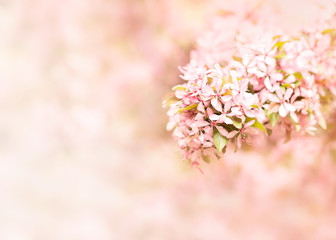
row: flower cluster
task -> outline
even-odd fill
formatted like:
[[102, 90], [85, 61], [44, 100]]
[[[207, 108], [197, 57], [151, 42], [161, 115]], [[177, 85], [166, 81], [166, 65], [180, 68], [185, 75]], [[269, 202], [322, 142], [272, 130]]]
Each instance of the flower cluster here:
[[321, 112], [321, 99], [336, 93], [336, 50], [335, 46], [336, 29], [329, 28], [322, 30], [316, 31], [302, 31], [299, 36], [295, 37], [283, 35], [273, 36], [265, 36], [263, 43], [239, 43], [239, 47], [234, 47], [239, 50], [232, 58], [225, 61], [210, 64], [201, 58], [192, 58], [189, 64], [181, 69], [181, 78], [186, 82], [173, 88], [174, 96], [163, 103], [170, 107], [168, 114], [170, 119], [166, 129], [173, 130], [173, 134], [183, 152], [183, 158], [191, 161], [192, 165], [198, 165], [200, 159], [207, 161], [221, 157], [228, 145], [232, 145], [236, 148], [241, 148], [243, 142], [251, 145], [253, 136], [263, 132], [267, 135], [271, 134], [272, 130], [276, 125], [285, 130], [288, 140], [292, 131], [314, 134], [318, 125], [326, 129], [326, 124]]

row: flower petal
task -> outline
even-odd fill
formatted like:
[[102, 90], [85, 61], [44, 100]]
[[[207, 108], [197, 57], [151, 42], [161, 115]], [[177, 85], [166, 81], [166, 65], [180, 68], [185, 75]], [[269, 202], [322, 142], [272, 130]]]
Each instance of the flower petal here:
[[271, 93], [267, 96], [267, 97], [269, 101], [277, 103], [280, 103], [280, 101], [278, 97]]
[[227, 136], [227, 138], [232, 138], [239, 132], [235, 130], [234, 130], [230, 132], [229, 132]]
[[214, 114], [213, 114], [209, 116], [209, 119], [212, 121], [217, 121], [220, 117], [220, 115]]
[[279, 111], [279, 104], [274, 102], [271, 102], [269, 106], [268, 114], [273, 113], [275, 113]]
[[295, 106], [289, 103], [285, 102], [284, 101], [284, 105], [286, 109], [290, 112], [295, 112], [296, 110]]
[[285, 93], [284, 98], [286, 100], [288, 100], [291, 96], [293, 93], [294, 92], [292, 88], [288, 88]]
[[205, 109], [203, 104], [204, 103], [200, 102], [197, 107], [197, 110], [201, 112], [205, 113]]
[[238, 148], [241, 148], [242, 144], [242, 137], [240, 134], [237, 138], [237, 144]]
[[221, 135], [226, 137], [228, 135], [228, 131], [221, 126], [216, 126], [216, 128]]
[[298, 123], [299, 122], [297, 114], [294, 112], [290, 112], [290, 115], [294, 122]]
[[288, 113], [288, 112], [282, 103], [279, 108], [279, 114], [281, 117], [285, 117]]
[[211, 101], [212, 106], [217, 110], [217, 111], [222, 112], [222, 106], [221, 102], [219, 102], [217, 98], [213, 98]]

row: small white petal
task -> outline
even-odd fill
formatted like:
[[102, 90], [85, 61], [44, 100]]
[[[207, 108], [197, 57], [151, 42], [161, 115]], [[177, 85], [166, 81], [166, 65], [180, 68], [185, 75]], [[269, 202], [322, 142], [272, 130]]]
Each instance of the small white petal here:
[[288, 113], [283, 104], [281, 104], [279, 110], [279, 114], [281, 117], [285, 117]]

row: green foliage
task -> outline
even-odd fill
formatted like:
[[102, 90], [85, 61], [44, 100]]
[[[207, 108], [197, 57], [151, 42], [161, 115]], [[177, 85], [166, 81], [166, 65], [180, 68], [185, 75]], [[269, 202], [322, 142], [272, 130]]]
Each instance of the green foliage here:
[[261, 130], [266, 133], [267, 136], [268, 134], [268, 133], [265, 127], [262, 123], [258, 122], [256, 118], [246, 118], [247, 120], [247, 122], [249, 122], [253, 120], [255, 121], [251, 126], [255, 128], [257, 128]]
[[174, 91], [178, 90], [182, 90], [185, 91], [186, 89], [186, 87], [182, 85], [177, 85], [173, 87], [172, 90]]
[[302, 74], [299, 72], [295, 72], [294, 75], [296, 79], [302, 80], [303, 78]]
[[272, 113], [268, 115], [268, 119], [269, 117], [271, 127], [274, 127], [276, 124], [279, 118], [279, 113]]
[[241, 57], [233, 56], [233, 59], [238, 62], [242, 63], [242, 58]]
[[175, 96], [171, 96], [173, 97], [170, 97], [166, 99], [162, 102], [163, 107], [169, 107], [171, 105], [176, 103], [180, 101], [180, 100], [175, 97]]
[[178, 110], [178, 112], [182, 113], [182, 112], [196, 108], [198, 104], [194, 104], [189, 106], [188, 106], [184, 108]]
[[210, 156], [202, 154], [202, 160], [203, 158], [204, 162], [209, 163], [211, 162], [211, 160]]
[[222, 136], [218, 131], [219, 130], [214, 129], [213, 136], [214, 142], [216, 149], [220, 152], [222, 152], [224, 148], [227, 144], [229, 141], [226, 137]]
[[277, 47], [279, 49], [281, 49], [284, 44], [288, 42], [289, 41], [280, 41], [276, 43], [272, 48], [273, 49]]

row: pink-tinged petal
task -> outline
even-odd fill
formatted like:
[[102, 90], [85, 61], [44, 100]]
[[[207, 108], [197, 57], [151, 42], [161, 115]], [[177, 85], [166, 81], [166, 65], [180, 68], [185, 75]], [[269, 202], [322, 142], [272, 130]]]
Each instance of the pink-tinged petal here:
[[248, 122], [244, 125], [244, 129], [245, 128], [249, 127], [255, 123], [255, 120], [252, 120]]
[[177, 125], [176, 124], [175, 122], [168, 122], [167, 127], [166, 125], [166, 130], [169, 131], [171, 131], [173, 129], [175, 129], [173, 128]]
[[297, 80], [296, 79], [294, 75], [291, 75], [287, 77], [285, 81], [287, 83], [293, 83]]
[[203, 147], [209, 147], [207, 148], [212, 147], [212, 143], [208, 141], [207, 140], [204, 144], [203, 142]]
[[231, 110], [231, 114], [235, 115], [239, 115], [243, 113], [240, 111], [240, 107], [232, 107]]
[[260, 62], [258, 64], [259, 69], [264, 72], [267, 72], [267, 66], [264, 64], [266, 63]]
[[249, 68], [248, 68], [247, 72], [250, 74], [256, 74], [260, 71], [255, 67], [251, 67]]
[[213, 128], [209, 126], [207, 126], [203, 128], [204, 131], [206, 135], [205, 134], [206, 138], [207, 139], [211, 139], [213, 134]]
[[216, 107], [218, 103], [218, 99], [216, 97], [211, 99], [211, 103], [214, 108], [216, 108]]
[[233, 124], [233, 121], [229, 118], [225, 118], [224, 123], [229, 124]]
[[209, 96], [215, 95], [214, 91], [211, 87], [207, 86], [204, 86], [202, 89], [203, 94]]
[[279, 108], [279, 114], [281, 117], [285, 117], [288, 113], [288, 112], [285, 108], [283, 104], [281, 104]]
[[203, 149], [203, 154], [210, 157], [210, 158], [215, 159], [217, 158], [216, 154], [215, 154], [213, 149], [205, 149], [204, 151]]
[[213, 98], [211, 101], [212, 106], [217, 110], [217, 111], [222, 112], [222, 103], [218, 101], [218, 99], [217, 98]]
[[259, 95], [260, 101], [262, 104], [266, 102], [267, 99], [269, 94], [271, 94], [265, 89], [263, 89], [260, 93], [259, 91]]
[[214, 114], [213, 114], [209, 116], [209, 119], [212, 121], [217, 121], [220, 117], [220, 115]]
[[198, 121], [197, 120], [194, 124], [198, 127], [203, 127], [209, 125], [210, 125], [210, 123], [206, 121], [202, 120]]
[[204, 115], [202, 113], [198, 113], [195, 117], [195, 121], [205, 120], [204, 119]]
[[240, 134], [237, 138], [237, 144], [238, 148], [241, 148], [242, 144], [242, 137]]
[[274, 68], [276, 65], [276, 60], [274, 58], [270, 57], [266, 57], [265, 59], [265, 63], [271, 67], [272, 68]]
[[198, 133], [199, 130], [198, 129], [197, 123], [196, 125], [195, 123], [191, 125], [190, 124], [191, 130], [189, 133], [189, 135], [193, 135], [197, 133]]
[[203, 143], [199, 140], [200, 139], [195, 138], [191, 141], [193, 141], [194, 145], [199, 146]]
[[290, 115], [294, 122], [298, 123], [299, 122], [297, 114], [294, 112], [290, 112]]
[[283, 79], [283, 75], [280, 73], [272, 73], [270, 76], [272, 80], [279, 81], [281, 81]]
[[232, 98], [232, 96], [228, 95], [224, 95], [226, 96], [222, 96], [221, 98], [223, 102], [227, 102], [231, 100]]
[[240, 88], [241, 92], [245, 92], [248, 88], [249, 79], [246, 78], [240, 81]]
[[275, 91], [274, 90], [270, 82], [270, 78], [267, 76], [264, 81], [264, 83], [267, 89], [271, 92]]
[[277, 103], [280, 103], [280, 101], [278, 97], [273, 94], [270, 93], [267, 98], [268, 98], [269, 101]]
[[204, 103], [200, 102], [197, 107], [197, 110], [201, 112], [205, 113], [205, 109], [203, 104]]
[[209, 107], [210, 105], [210, 100], [208, 99], [204, 99], [204, 102], [203, 103], [205, 108]]
[[288, 100], [290, 98], [294, 91], [292, 88], [288, 88], [285, 93], [284, 98], [286, 100]]
[[208, 115], [209, 116], [214, 114], [213, 110], [209, 107], [206, 109], [206, 111]]
[[245, 128], [244, 133], [246, 133], [250, 135], [258, 135], [259, 133], [259, 131], [257, 129], [250, 127], [246, 129]]
[[219, 120], [218, 118], [217, 123], [223, 123], [227, 117], [226, 118], [226, 114], [222, 114], [221, 116], [220, 114]]
[[254, 118], [255, 117], [255, 113], [251, 110], [247, 109], [245, 109], [244, 112], [247, 117]]
[[225, 83], [222, 88], [223, 89], [225, 90], [232, 89], [233, 85], [232, 83]]
[[268, 111], [269, 115], [271, 113], [275, 113], [279, 111], [279, 106], [280, 108], [279, 104], [278, 104], [274, 102], [270, 103]]
[[290, 104], [291, 103], [284, 102], [284, 107], [290, 112], [295, 112], [296, 111], [296, 107], [295, 109], [294, 105]]
[[223, 73], [222, 69], [218, 63], [217, 62], [214, 66], [214, 67], [216, 71], [219, 75], [222, 75]]
[[186, 95], [186, 92], [183, 90], [176, 90], [175, 93], [176, 98], [181, 99]]
[[279, 99], [283, 99], [283, 93], [281, 89], [281, 88], [277, 89], [276, 88], [276, 93]]
[[303, 101], [297, 101], [293, 103], [294, 107], [299, 110], [300, 109], [304, 108], [305, 105]]
[[245, 106], [256, 105], [258, 102], [258, 96], [256, 94], [254, 95], [250, 93], [244, 92], [244, 98], [246, 98], [242, 100]]
[[219, 132], [221, 135], [226, 137], [228, 135], [228, 131], [222, 127], [220, 126], [216, 126], [216, 128]]
[[237, 133], [238, 135], [238, 131], [234, 130], [230, 132], [229, 132], [227, 136], [227, 138], [230, 138], [228, 139], [233, 138]]
[[229, 111], [232, 105], [232, 102], [230, 101], [228, 102], [226, 102], [224, 106], [224, 111], [227, 112]]
[[204, 134], [200, 134], [199, 137], [200, 142], [203, 143], [204, 143], [205, 137], [204, 139]]

